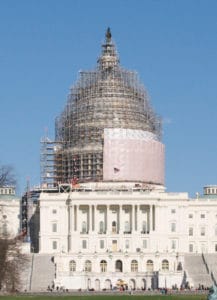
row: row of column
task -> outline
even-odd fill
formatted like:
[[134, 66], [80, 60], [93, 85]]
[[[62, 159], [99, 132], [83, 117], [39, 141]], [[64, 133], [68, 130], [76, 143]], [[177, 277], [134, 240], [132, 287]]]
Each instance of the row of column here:
[[[104, 224], [104, 232], [108, 232], [109, 229], [113, 233], [126, 233], [125, 222], [128, 221], [129, 223], [129, 230], [126, 230], [131, 233], [134, 231], [141, 231], [141, 222], [146, 221], [147, 225], [146, 231], [155, 231], [155, 205], [141, 205], [95, 205], [73, 205], [69, 204], [68, 209], [68, 232], [71, 233], [75, 232], [79, 230], [78, 219], [79, 221], [79, 225], [82, 221], [81, 217], [79, 220], [79, 215], [83, 210], [87, 214], [86, 218], [87, 228], [87, 233], [94, 232], [99, 232], [100, 228], [99, 223], [101, 219]], [[142, 210], [146, 210], [147, 214], [145, 219], [142, 215]], [[103, 217], [98, 216], [102, 210]], [[116, 213], [112, 216], [112, 210]], [[123, 211], [127, 211], [125, 215]], [[140, 223], [138, 225], [138, 219]]]

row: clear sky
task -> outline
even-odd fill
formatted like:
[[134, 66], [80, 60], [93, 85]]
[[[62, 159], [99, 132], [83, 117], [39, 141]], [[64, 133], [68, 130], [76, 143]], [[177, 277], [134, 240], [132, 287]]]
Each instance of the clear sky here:
[[28, 176], [32, 186], [40, 183], [40, 139], [47, 127], [50, 138], [54, 137], [54, 120], [64, 107], [69, 89], [78, 77], [78, 70], [94, 69], [106, 29], [109, 25], [120, 56], [121, 63], [124, 67], [137, 71], [148, 92], [155, 110], [163, 117], [163, 140], [166, 146], [166, 186], [168, 191], [176, 192], [180, 191], [187, 192], [192, 196], [197, 192], [202, 192], [202, 187], [207, 184], [217, 184], [217, 50], [217, 0], [192, 0], [85, 0], [0, 0], [0, 124], [1, 128], [0, 163], [14, 165], [18, 180], [18, 194], [24, 191]]

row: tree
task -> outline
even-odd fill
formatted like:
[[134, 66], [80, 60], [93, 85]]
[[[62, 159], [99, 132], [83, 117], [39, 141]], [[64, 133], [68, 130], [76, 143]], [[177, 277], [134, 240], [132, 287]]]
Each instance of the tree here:
[[5, 290], [11, 292], [13, 292], [18, 291], [21, 285], [21, 274], [22, 272], [25, 268], [27, 262], [27, 258], [26, 255], [21, 252], [21, 240], [17, 238], [12, 239], [0, 237], [0, 267], [1, 265], [0, 272], [0, 290]]
[[8, 165], [0, 165], [0, 187], [9, 186], [14, 186], [16, 185], [16, 181], [14, 172], [14, 168], [12, 166]]

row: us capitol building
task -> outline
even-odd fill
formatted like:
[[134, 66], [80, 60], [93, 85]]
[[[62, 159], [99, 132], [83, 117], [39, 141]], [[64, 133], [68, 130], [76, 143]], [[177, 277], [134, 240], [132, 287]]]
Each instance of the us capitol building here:
[[190, 199], [187, 193], [167, 193], [164, 185], [165, 149], [161, 139], [161, 118], [154, 112], [145, 89], [134, 72], [126, 70], [120, 66], [119, 58], [108, 27], [96, 69], [89, 71], [82, 71], [76, 84], [71, 88], [64, 110], [56, 120], [55, 127], [55, 142], [45, 137], [42, 141], [42, 183], [39, 192], [35, 191], [37, 200], [33, 202], [29, 192], [22, 199], [23, 216], [22, 227], [31, 239], [31, 248], [35, 253], [33, 259], [33, 271], [40, 270], [40, 265], [46, 265], [45, 256], [53, 265], [53, 275], [49, 277], [55, 288], [100, 290], [121, 287], [127, 289], [154, 289], [159, 287], [176, 288], [191, 286], [196, 286], [200, 283], [211, 284], [215, 274], [215, 269], [211, 261], [217, 254], [217, 186], [204, 186], [204, 196], [197, 195], [195, 199]]

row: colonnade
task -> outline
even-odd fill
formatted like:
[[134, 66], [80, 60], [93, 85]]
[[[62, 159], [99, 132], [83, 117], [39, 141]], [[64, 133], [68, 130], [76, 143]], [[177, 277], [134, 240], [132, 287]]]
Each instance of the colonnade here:
[[[134, 232], [148, 233], [155, 230], [155, 222], [156, 218], [155, 205], [107, 205], [100, 204], [92, 205], [75, 205], [70, 203], [68, 206], [68, 231], [70, 235], [75, 232], [86, 233], [90, 234], [92, 232], [98, 233], [113, 234], [122, 234], [126, 233], [131, 234]], [[82, 220], [85, 220], [86, 224], [82, 229]], [[103, 228], [99, 226], [100, 220], [103, 224]], [[85, 217], [80, 216], [85, 213]]]

